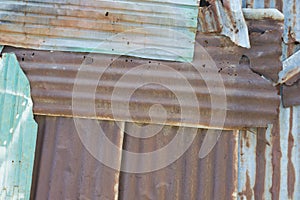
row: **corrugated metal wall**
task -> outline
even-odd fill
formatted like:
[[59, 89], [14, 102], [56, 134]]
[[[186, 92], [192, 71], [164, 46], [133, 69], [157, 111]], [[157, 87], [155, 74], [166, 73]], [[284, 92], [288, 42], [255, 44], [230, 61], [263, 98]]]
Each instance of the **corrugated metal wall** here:
[[[148, 174], [140, 174], [120, 173], [119, 178], [119, 199], [212, 199], [286, 199], [290, 197], [298, 197], [296, 171], [299, 170], [297, 157], [298, 147], [293, 147], [297, 139], [297, 130], [286, 135], [282, 132], [290, 129], [284, 125], [280, 125], [279, 117], [284, 118], [282, 112], [274, 124], [268, 128], [253, 129], [249, 131], [233, 132], [227, 132], [222, 135], [217, 145], [205, 159], [198, 159], [198, 153], [204, 137], [205, 130], [200, 130], [191, 148], [178, 160], [168, 167]], [[268, 77], [275, 81], [278, 79], [277, 73], [282, 69], [274, 57], [278, 58], [281, 54], [279, 43], [281, 34], [279, 26], [269, 21], [267, 26], [265, 22], [248, 21], [251, 40], [255, 46], [247, 53], [252, 62], [252, 70]], [[123, 147], [134, 152], [141, 152], [150, 151], [159, 147], [174, 135], [171, 128], [161, 133], [169, 137], [162, 139], [159, 135], [149, 140], [135, 139], [125, 133]], [[211, 52], [216, 52], [220, 67], [226, 65], [225, 58], [229, 57], [228, 50], [233, 44], [224, 39], [216, 40], [217, 35], [210, 37], [206, 35], [201, 35], [199, 42]], [[70, 119], [45, 117], [39, 117], [40, 121], [61, 121], [61, 125], [52, 125], [59, 128], [67, 119], [72, 133], [76, 132]], [[72, 193], [73, 189], [68, 187], [66, 183], [60, 183], [60, 188], [55, 189], [61, 191], [56, 197], [63, 197], [64, 193], [61, 188], [65, 188], [69, 192], [69, 196], [80, 196], [81, 192]], [[54, 173], [50, 169], [43, 173], [53, 173], [57, 175], [68, 168], [63, 163], [61, 171], [56, 168]], [[299, 114], [294, 114], [293, 130], [299, 128], [297, 121]], [[112, 191], [117, 182], [111, 181], [107, 185], [107, 190]], [[51, 181], [46, 183], [41, 179], [36, 184], [48, 185], [44, 188], [51, 188]], [[51, 135], [60, 135], [63, 129], [57, 128]], [[258, 49], [265, 47], [265, 54], [258, 54]], [[97, 182], [98, 187], [102, 188], [105, 183]], [[55, 195], [54, 190], [43, 197]], [[227, 51], [223, 53], [222, 48], [227, 47]], [[40, 143], [48, 143], [47, 138]], [[63, 157], [63, 152], [55, 154]], [[71, 145], [69, 149], [74, 148], [78, 145]], [[75, 133], [68, 137], [77, 137]], [[110, 177], [114, 176], [114, 172], [110, 172]], [[76, 176], [81, 176], [79, 171]], [[265, 63], [271, 63], [272, 67]], [[73, 175], [66, 173], [68, 177]], [[56, 147], [52, 146], [54, 152]], [[112, 198], [117, 197], [110, 194]], [[245, 53], [240, 49], [241, 54]], [[48, 163], [47, 165], [56, 165]], [[292, 175], [295, 170], [295, 176]], [[22, 56], [20, 61], [22, 64]]]
[[[204, 159], [198, 159], [198, 153], [204, 139], [205, 130], [200, 129], [190, 149], [178, 160], [166, 168], [146, 174], [135, 174], [120, 172], [106, 167], [91, 156], [81, 143], [72, 118], [37, 116], [36, 118], [39, 124], [39, 135], [37, 147], [42, 151], [37, 152], [32, 197], [39, 199], [63, 199], [67, 198], [98, 199], [300, 199], [300, 160], [299, 155], [300, 145], [300, 107], [283, 108], [281, 105], [276, 121], [267, 128], [250, 129], [241, 131], [224, 131], [219, 141], [211, 153]], [[258, 21], [249, 21], [248, 23], [253, 49], [248, 51], [236, 49], [232, 43], [216, 34], [208, 35], [202, 35], [198, 41], [211, 52], [215, 52], [218, 67], [225, 73], [229, 75], [235, 74], [230, 67], [232, 61], [239, 62], [242, 55], [246, 55], [251, 61], [253, 71], [276, 82], [278, 78], [277, 74], [281, 69], [280, 62], [276, 59], [282, 54], [277, 44], [281, 41], [280, 24], [265, 20]], [[121, 131], [116, 126], [114, 122], [100, 121], [106, 131], [113, 142], [121, 147], [134, 152], [147, 152], [160, 147], [168, 142], [175, 135], [176, 127], [167, 126], [155, 137], [148, 139], [137, 139]], [[283, 60], [299, 49], [297, 34], [285, 31], [285, 42], [283, 49]], [[290, 5], [300, 5], [298, 0], [285, 2], [284, 11], [286, 15], [285, 30], [298, 30], [294, 26], [290, 29], [289, 19], [293, 19], [296, 25], [298, 21], [296, 10], [290, 12]], [[282, 1], [243, 1], [244, 6], [252, 8], [271, 7], [282, 9]], [[31, 61], [35, 55], [29, 54], [30, 50], [11, 50], [19, 53], [19, 58], [21, 63], [23, 58], [29, 74], [34, 72]], [[55, 76], [67, 69], [63, 59], [60, 60], [58, 72], [52, 73], [54, 68], [48, 67], [45, 74], [49, 76]], [[44, 89], [49, 90], [54, 85], [48, 84], [36, 84], [40, 90]], [[131, 123], [126, 123], [125, 127], [130, 127]], [[43, 53], [34, 50], [35, 54]], [[245, 115], [241, 114], [234, 117], [241, 117]], [[84, 120], [87, 124], [92, 120]], [[226, 65], [226, 59], [231, 58]], [[265, 49], [263, 53], [258, 49]], [[231, 52], [235, 55], [230, 57]], [[39, 72], [35, 72], [39, 76]]]
[[[178, 160], [166, 168], [151, 173], [141, 174], [120, 173], [105, 166], [95, 159], [89, 153], [82, 145], [72, 118], [37, 116], [36, 119], [39, 125], [38, 143], [37, 145], [40, 149], [37, 153], [36, 180], [33, 190], [32, 198], [39, 199], [142, 199], [218, 199], [224, 198], [229, 199], [234, 199], [237, 195], [237, 180], [238, 173], [237, 169], [238, 155], [238, 132], [224, 131], [217, 146], [212, 151], [209, 156], [204, 159], [200, 160], [198, 154], [206, 132], [206, 130], [199, 129], [196, 137], [192, 145], [186, 153]], [[167, 126], [154, 137], [146, 139], [137, 139], [125, 133], [123, 148], [130, 151], [139, 153], [152, 151], [159, 148], [172, 139], [179, 128]], [[106, 132], [111, 141], [122, 146], [121, 140], [122, 134], [114, 122], [104, 121], [99, 121], [102, 127]], [[85, 119], [83, 123], [89, 123], [89, 120]], [[127, 123], [127, 127], [132, 124]]]

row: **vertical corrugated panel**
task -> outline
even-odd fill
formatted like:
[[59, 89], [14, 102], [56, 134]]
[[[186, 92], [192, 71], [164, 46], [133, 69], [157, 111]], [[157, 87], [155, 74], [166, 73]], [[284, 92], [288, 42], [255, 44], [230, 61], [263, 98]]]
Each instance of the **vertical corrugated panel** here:
[[299, 133], [300, 109], [299, 108], [287, 109], [280, 108], [280, 113], [278, 117], [278, 120], [272, 127], [271, 124], [267, 130], [261, 128], [256, 130], [246, 131], [240, 132], [239, 157], [239, 182], [238, 187], [239, 195], [239, 199], [299, 199], [300, 171], [299, 162], [300, 164], [299, 155], [300, 150], [299, 145], [300, 140]]
[[300, 190], [299, 192], [300, 184], [300, 155], [299, 157], [300, 148], [299, 143], [300, 145], [300, 124], [299, 126], [300, 118], [300, 107], [296, 107], [286, 108], [280, 107], [280, 112], [279, 121], [280, 125], [279, 130], [277, 133], [280, 134], [279, 145], [280, 143], [279, 149], [277, 146], [277, 151], [280, 151], [281, 154], [280, 159], [278, 162], [280, 169], [278, 178], [280, 178], [279, 183], [280, 181], [280, 189], [278, 193], [280, 199], [300, 199]]
[[0, 199], [4, 200], [19, 199], [29, 199], [31, 185], [35, 148], [37, 132], [37, 125], [33, 119], [32, 102], [30, 95], [30, 87], [29, 82], [20, 67], [16, 57], [14, 54], [3, 54], [0, 60]]
[[273, 163], [273, 160], [277, 160], [276, 157], [276, 152], [273, 152], [273, 145], [280, 139], [276, 137], [272, 131], [273, 130], [277, 130], [277, 126], [274, 125], [274, 129], [271, 124], [267, 129], [262, 128], [256, 129], [252, 129], [248, 131], [240, 131], [239, 148], [239, 161], [238, 165], [239, 171], [239, 182], [238, 187], [239, 195], [239, 199], [278, 199], [275, 197], [278, 197], [274, 192], [275, 185], [273, 181], [274, 179], [278, 180], [276, 164]]
[[[121, 173], [120, 186], [120, 199], [124, 200], [131, 199], [148, 199], [150, 200], [161, 199], [171, 200], [178, 199], [236, 199], [237, 195], [237, 190], [238, 170], [237, 172], [238, 133], [230, 131], [224, 131], [217, 144], [207, 157], [203, 159], [198, 159], [199, 151], [205, 136], [207, 130], [198, 129], [197, 135], [194, 141], [188, 150], [177, 161], [162, 169], [150, 173], [142, 174]], [[153, 151], [160, 148], [169, 142], [176, 134], [179, 128], [175, 127], [165, 127], [154, 137], [145, 139], [135, 138], [125, 133], [125, 139], [124, 148], [129, 151], [140, 153]], [[147, 164], [153, 165], [154, 159]], [[133, 165], [141, 165], [138, 162]]]
[[[39, 134], [38, 138], [40, 151], [35, 162], [35, 177], [37, 177], [32, 194], [32, 199], [89, 199], [118, 200], [119, 171], [109, 168], [101, 163], [93, 157], [82, 143], [78, 134], [73, 118], [51, 117], [37, 116], [36, 119], [39, 125]], [[99, 123], [109, 139], [118, 147], [122, 146], [123, 134], [115, 122], [109, 122], [99, 121]], [[82, 119], [82, 122], [88, 126], [94, 120]], [[101, 141], [96, 138], [92, 138], [102, 146]], [[111, 155], [108, 151], [107, 156]]]
[[243, 7], [246, 8], [275, 8], [279, 10], [282, 10], [283, 2], [283, 0], [242, 0]]
[[[36, 174], [37, 180], [33, 192], [35, 199], [154, 199], [220, 199], [224, 198], [229, 199], [236, 199], [237, 195], [237, 188], [238, 132], [224, 131], [219, 141], [215, 147], [207, 157], [203, 159], [198, 159], [199, 151], [205, 136], [206, 130], [198, 129], [198, 133], [189, 149], [175, 162], [164, 168], [153, 172], [141, 174], [137, 174], [121, 172], [120, 177], [118, 171], [108, 168], [91, 156], [81, 143], [75, 126], [72, 118], [64, 118], [37, 116], [36, 118], [39, 125], [39, 138], [40, 154], [37, 158], [36, 162]], [[106, 134], [112, 142], [120, 144], [122, 140], [124, 149], [132, 152], [141, 153], [150, 152], [163, 147], [171, 141], [178, 131], [179, 127], [164, 126], [158, 134], [150, 138], [143, 139], [134, 137], [128, 134], [131, 123], [126, 124], [124, 141], [120, 131], [115, 122], [111, 122], [99, 121]], [[157, 160], [150, 160], [146, 163], [131, 163], [139, 166], [147, 164], [153, 164]], [[84, 121], [87, 125], [90, 120], [86, 119]], [[124, 156], [122, 160], [127, 159]]]
[[47, 50], [56, 50], [78, 52], [94, 52], [121, 55], [128, 55], [146, 58], [181, 61], [192, 61], [194, 52], [194, 44], [197, 27], [197, 23], [198, 7], [197, 0], [187, 0], [183, 1], [173, 0], [162, 0], [164, 1], [150, 0], [145, 1], [119, 0], [115, 1], [105, 0], [98, 1], [90, 0], [81, 1], [75, 0], [33, 0], [29, 1], [21, 0], [2, 0], [0, 6], [0, 44], [28, 48]]

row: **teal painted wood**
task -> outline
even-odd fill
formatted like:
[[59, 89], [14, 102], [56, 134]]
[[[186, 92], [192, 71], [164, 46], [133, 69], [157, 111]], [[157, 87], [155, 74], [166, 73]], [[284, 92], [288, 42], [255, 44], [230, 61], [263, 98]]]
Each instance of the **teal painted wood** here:
[[146, 0], [103, 0], [99, 1], [89, 0], [82, 1], [76, 0], [34, 0], [30, 1], [10, 0], [2, 0], [0, 6], [0, 44], [34, 49], [67, 51], [78, 52], [92, 52], [119, 55], [127, 55], [145, 58], [188, 62], [193, 60], [194, 52], [194, 46], [197, 27], [198, 5], [197, 0]]
[[17, 60], [15, 54], [3, 54], [0, 63], [0, 200], [23, 199], [29, 199], [32, 179], [32, 175], [35, 151], [37, 132], [37, 125], [33, 118], [32, 106], [33, 104], [30, 95], [30, 85]]

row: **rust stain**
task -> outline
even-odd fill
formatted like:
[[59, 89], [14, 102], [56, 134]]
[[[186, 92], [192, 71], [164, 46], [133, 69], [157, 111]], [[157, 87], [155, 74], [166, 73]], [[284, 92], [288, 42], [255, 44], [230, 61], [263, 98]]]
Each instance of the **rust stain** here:
[[239, 196], [241, 196], [241, 199], [245, 199], [243, 197], [245, 196], [246, 197], [245, 200], [252, 199], [253, 194], [251, 186], [251, 181], [248, 171], [246, 173], [246, 185], [245, 185], [246, 187], [243, 191], [239, 193]]
[[256, 154], [256, 176], [255, 180], [254, 193], [255, 199], [264, 199], [264, 187], [266, 175], [266, 160], [265, 155], [267, 143], [266, 140], [266, 129], [262, 128], [259, 128], [257, 132], [256, 139], [257, 137]]
[[292, 200], [295, 189], [295, 183], [296, 179], [295, 177], [296, 173], [295, 172], [295, 168], [292, 161], [292, 151], [294, 147], [294, 143], [295, 143], [292, 131], [293, 127], [293, 108], [291, 108], [290, 111], [290, 121], [289, 119], [290, 127], [288, 141], [288, 169], [287, 167], [288, 175], [288, 195], [291, 200]]
[[272, 195], [272, 199], [277, 200], [279, 199], [281, 179], [281, 159], [282, 155], [280, 141], [280, 127], [279, 116], [277, 120], [273, 125], [272, 134], [272, 145], [273, 143], [272, 150], [272, 164], [273, 168], [272, 183], [272, 187], [270, 188], [270, 192]]

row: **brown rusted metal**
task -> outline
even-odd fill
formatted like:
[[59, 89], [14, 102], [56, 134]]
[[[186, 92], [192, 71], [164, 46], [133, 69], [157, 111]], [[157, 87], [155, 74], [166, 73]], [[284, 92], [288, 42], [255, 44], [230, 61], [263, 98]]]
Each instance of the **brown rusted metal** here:
[[285, 85], [282, 86], [283, 104], [286, 107], [296, 106], [300, 105], [300, 94], [299, 96], [300, 90], [300, 81], [298, 81], [291, 86]]
[[[37, 116], [36, 119], [39, 125], [37, 152], [40, 155], [36, 157], [35, 164], [34, 179], [34, 183], [32, 188], [31, 199], [105, 199], [118, 199], [119, 171], [107, 167], [94, 158], [83, 145], [80, 140], [76, 127], [72, 118], [61, 118], [41, 116]], [[121, 147], [123, 137], [117, 125], [113, 122], [100, 122], [100, 124], [107, 134], [106, 135], [112, 142]], [[88, 123], [89, 119], [81, 119]]]
[[[35, 114], [45, 115], [66, 116], [72, 117], [72, 95], [73, 87], [78, 70], [82, 63], [86, 64], [89, 81], [84, 83], [84, 87], [91, 87], [93, 82], [99, 78], [96, 74], [105, 69], [102, 63], [111, 63], [109, 68], [101, 78], [101, 82], [96, 89], [96, 118], [114, 120], [111, 109], [111, 96], [115, 85], [122, 75], [137, 66], [148, 65], [147, 73], [158, 74], [164, 79], [174, 79], [174, 83], [178, 82], [175, 75], [160, 68], [159, 66], [168, 66], [184, 75], [195, 90], [195, 94], [198, 98], [201, 117], [201, 121], [197, 124], [194, 123], [195, 115], [186, 120], [187, 126], [202, 128], [209, 126], [211, 108], [210, 95], [218, 94], [218, 87], [208, 93], [204, 77], [210, 77], [212, 73], [219, 73], [223, 80], [227, 97], [227, 113], [224, 127], [219, 128], [233, 129], [247, 127], [266, 127], [276, 116], [279, 99], [276, 90], [269, 81], [252, 72], [249, 65], [240, 63], [242, 55], [248, 55], [251, 63], [264, 58], [259, 54], [255, 54], [253, 50], [247, 50], [236, 46], [227, 38], [222, 36], [198, 34], [196, 39], [208, 52], [218, 67], [214, 69], [204, 60], [199, 60], [201, 64], [202, 74], [197, 73], [192, 65], [185, 63], [164, 62], [139, 59], [128, 57], [121, 57], [112, 63], [109, 55], [90, 55], [79, 53], [52, 52], [5, 48], [3, 52], [15, 52], [23, 69], [31, 82]], [[132, 119], [125, 115], [121, 116], [120, 120], [133, 121], [144, 123], [150, 122], [148, 111], [151, 105], [160, 103], [167, 109], [169, 116], [166, 123], [170, 125], [178, 125], [180, 117], [180, 107], [172, 91], [156, 85], [151, 85], [137, 89], [130, 104], [130, 110]], [[273, 57], [271, 65], [275, 62], [279, 52], [278, 45], [273, 38], [263, 35], [261, 41], [265, 41], [266, 45], [270, 43], [269, 48], [259, 43], [254, 49]], [[78, 117], [95, 117], [92, 113], [87, 113], [83, 110]], [[81, 99], [84, 103], [86, 98], [91, 98], [90, 94], [84, 94]], [[134, 82], [127, 82], [124, 86], [134, 88]], [[185, 109], [195, 109], [198, 105], [186, 105]], [[141, 77], [141, 74], [132, 74], [133, 77]], [[189, 88], [178, 91], [185, 92]], [[155, 116], [159, 120], [160, 115]], [[121, 102], [124, 97], [120, 96]], [[267, 59], [265, 63], [271, 60]]]
[[[198, 159], [198, 153], [205, 135], [206, 131], [199, 129], [198, 133], [192, 145], [189, 149], [183, 156], [166, 168], [153, 172], [145, 174], [137, 174], [121, 173], [120, 188], [120, 199], [164, 199], [168, 200], [179, 199], [236, 199], [237, 195], [238, 173], [236, 164], [238, 161], [237, 153], [238, 149], [238, 132], [224, 131], [219, 141], [214, 149], [205, 159]], [[175, 136], [177, 128], [173, 126], [171, 130], [166, 129], [161, 131], [157, 136], [145, 140], [134, 138], [125, 134], [125, 149], [134, 152], [148, 152], [160, 148], [161, 144], [166, 143]]]
[[255, 178], [256, 180], [254, 188], [254, 195], [255, 199], [264, 199], [264, 189], [266, 173], [266, 160], [264, 155], [266, 151], [267, 142], [266, 139], [266, 129], [258, 129], [257, 132], [256, 138], [257, 142], [256, 153], [256, 176]]
[[[283, 20], [275, 20], [270, 18], [252, 19], [255, 15], [255, 11], [253, 11], [254, 15], [247, 18], [247, 23], [249, 31], [249, 36], [251, 43], [251, 49], [248, 50], [240, 49], [236, 52], [243, 52], [250, 58], [251, 62], [250, 66], [252, 70], [266, 77], [274, 82], [278, 82], [278, 74], [282, 69], [281, 57], [282, 53], [282, 49], [281, 44], [283, 29]], [[214, 6], [207, 7], [201, 7], [199, 11], [199, 24], [198, 29], [202, 34], [216, 33], [220, 34], [222, 25], [221, 20], [215, 13]], [[267, 9], [265, 12], [267, 13]], [[228, 46], [231, 47], [232, 45]], [[199, 42], [199, 36], [198, 39]]]
[[276, 123], [274, 123], [272, 131], [272, 141], [271, 145], [272, 149], [272, 155], [271, 153], [272, 159], [272, 185], [270, 189], [272, 199], [279, 199], [280, 194], [281, 182], [281, 162], [282, 154], [280, 140], [280, 127], [279, 116], [278, 119]]
[[281, 41], [283, 30], [283, 22], [279, 21], [271, 20], [247, 20], [250, 33], [250, 39], [252, 47], [250, 51], [246, 53], [251, 61], [251, 69], [256, 72], [277, 83], [278, 78], [278, 74], [282, 68], [281, 57], [282, 53], [281, 46]]

